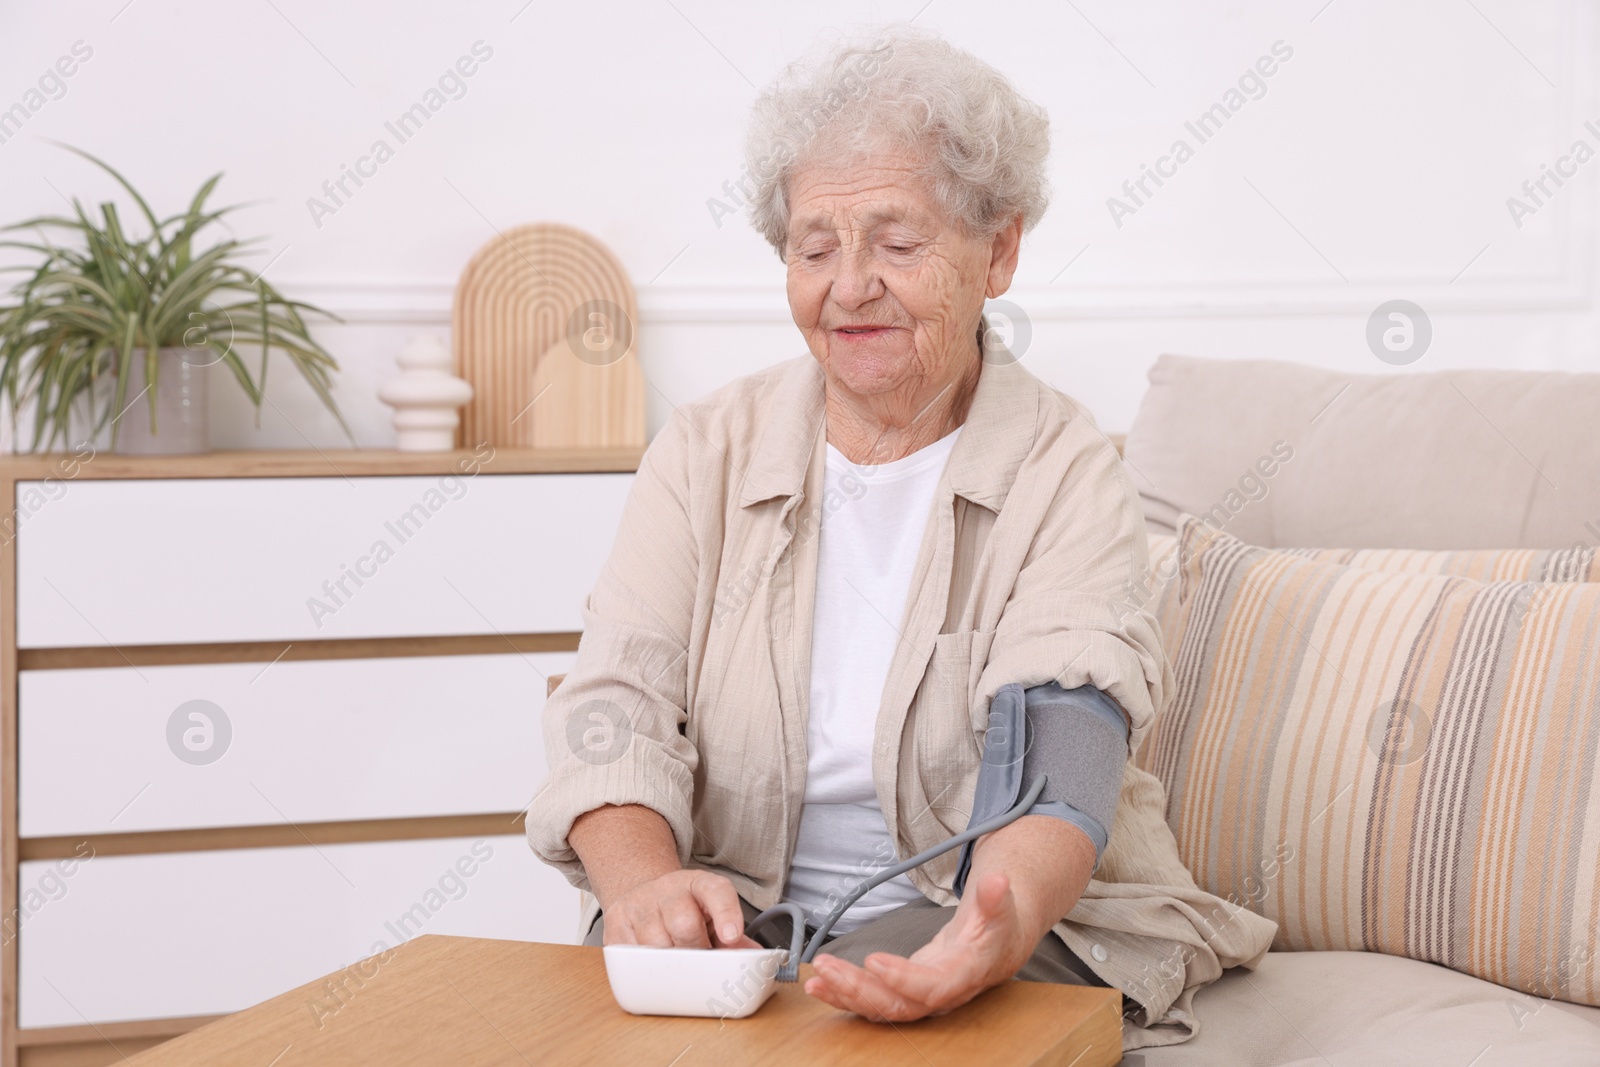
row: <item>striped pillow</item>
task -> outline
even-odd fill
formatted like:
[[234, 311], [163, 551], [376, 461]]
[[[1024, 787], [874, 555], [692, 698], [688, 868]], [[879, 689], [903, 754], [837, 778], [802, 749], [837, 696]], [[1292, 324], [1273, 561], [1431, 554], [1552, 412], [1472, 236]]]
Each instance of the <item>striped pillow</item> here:
[[1433, 962], [1541, 996], [1600, 1006], [1600, 964], [1595, 960], [1600, 891], [1600, 583], [1487, 582], [1437, 573], [1390, 572], [1323, 560], [1320, 553], [1251, 547], [1190, 517], [1180, 526], [1180, 570], [1171, 596], [1169, 645], [1177, 689], [1134, 760], [1164, 782], [1180, 854], [1201, 888], [1251, 907], [1280, 924], [1274, 948], [1378, 951]]
[[[1298, 548], [1275, 549], [1309, 559], [1352, 566], [1363, 570], [1462, 577], [1482, 581], [1551, 582], [1600, 582], [1600, 550], [1582, 539], [1567, 549], [1453, 550]], [[1177, 570], [1179, 562], [1177, 537], [1163, 534], [1147, 534], [1150, 574], [1142, 587], [1135, 591], [1135, 599], [1151, 610], [1160, 624], [1169, 652], [1175, 648]], [[1179, 529], [1191, 516], [1186, 513], [1179, 516]]]
[[[1483, 581], [1600, 582], [1600, 553], [1588, 541], [1578, 541], [1573, 547], [1556, 550], [1519, 549], [1503, 550], [1467, 550], [1279, 548], [1276, 550], [1323, 562], [1341, 563], [1367, 570], [1465, 577]], [[1158, 575], [1174, 573], [1171, 555], [1177, 551], [1177, 537], [1151, 533], [1147, 538], [1152, 571]], [[1194, 517], [1184, 513], [1181, 521]], [[1165, 572], [1160, 565], [1167, 560]]]

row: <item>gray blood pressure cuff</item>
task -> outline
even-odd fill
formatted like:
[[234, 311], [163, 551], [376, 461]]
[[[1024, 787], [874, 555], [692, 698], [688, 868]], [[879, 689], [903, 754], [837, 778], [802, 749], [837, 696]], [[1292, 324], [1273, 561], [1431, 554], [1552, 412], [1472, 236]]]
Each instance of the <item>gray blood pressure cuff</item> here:
[[[1096, 869], [1104, 852], [1120, 792], [1128, 751], [1128, 722], [1116, 704], [1098, 688], [1087, 685], [1068, 690], [1053, 682], [1025, 689], [1016, 683], [1005, 685], [993, 697], [969, 828], [1008, 810], [1018, 802], [1026, 785], [1042, 774], [1047, 776], [1046, 788], [1028, 813], [1048, 815], [1069, 821], [1084, 831], [1094, 844]], [[975, 841], [964, 845], [953, 889], [960, 897], [970, 868]]]

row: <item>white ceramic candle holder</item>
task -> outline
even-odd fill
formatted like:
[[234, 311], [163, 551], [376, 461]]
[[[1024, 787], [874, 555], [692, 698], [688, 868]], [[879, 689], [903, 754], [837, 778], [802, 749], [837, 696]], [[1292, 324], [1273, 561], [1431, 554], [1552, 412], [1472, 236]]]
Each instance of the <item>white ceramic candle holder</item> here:
[[403, 372], [380, 387], [378, 394], [380, 400], [396, 409], [393, 421], [396, 432], [396, 449], [406, 452], [428, 452], [451, 451], [455, 446], [455, 433], [460, 421], [458, 409], [472, 399], [474, 392], [472, 385], [454, 375], [450, 351], [440, 337], [431, 334], [414, 336], [396, 359]]

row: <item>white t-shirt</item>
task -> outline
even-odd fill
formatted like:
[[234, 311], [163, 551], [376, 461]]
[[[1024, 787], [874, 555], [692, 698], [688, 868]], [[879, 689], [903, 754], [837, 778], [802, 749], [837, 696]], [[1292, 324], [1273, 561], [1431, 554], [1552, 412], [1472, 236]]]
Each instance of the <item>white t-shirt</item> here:
[[[796, 849], [783, 899], [800, 904], [815, 926], [859, 883], [899, 859], [875, 791], [872, 769], [874, 734], [885, 683], [897, 643], [916, 561], [928, 523], [937, 484], [960, 429], [900, 460], [878, 465], [856, 465], [828, 444], [813, 620], [809, 695], [807, 781]], [[844, 934], [922, 895], [903, 874], [873, 890], [853, 906], [833, 928]]]

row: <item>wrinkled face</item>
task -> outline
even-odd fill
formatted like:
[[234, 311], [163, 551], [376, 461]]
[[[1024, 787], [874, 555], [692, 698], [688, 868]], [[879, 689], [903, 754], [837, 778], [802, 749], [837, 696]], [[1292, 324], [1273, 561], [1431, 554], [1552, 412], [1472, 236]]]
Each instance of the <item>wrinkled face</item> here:
[[792, 316], [833, 387], [867, 398], [889, 393], [919, 393], [960, 380], [979, 358], [976, 334], [982, 305], [994, 273], [996, 240], [971, 237], [944, 212], [918, 176], [919, 162], [909, 151], [885, 151], [853, 164], [811, 164], [798, 166], [789, 184], [790, 222], [786, 248], [787, 290]]

